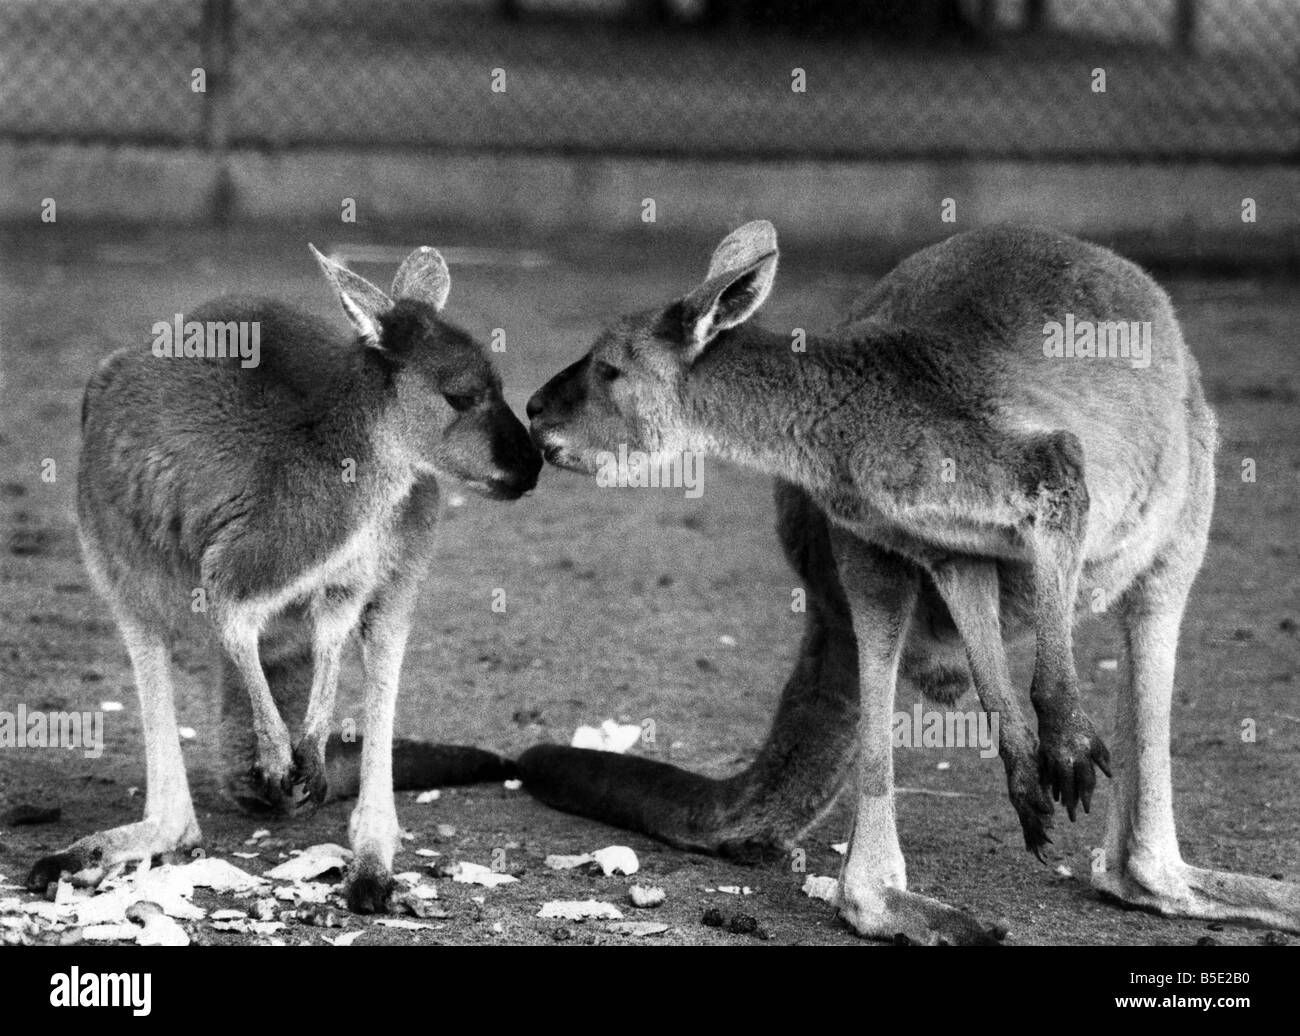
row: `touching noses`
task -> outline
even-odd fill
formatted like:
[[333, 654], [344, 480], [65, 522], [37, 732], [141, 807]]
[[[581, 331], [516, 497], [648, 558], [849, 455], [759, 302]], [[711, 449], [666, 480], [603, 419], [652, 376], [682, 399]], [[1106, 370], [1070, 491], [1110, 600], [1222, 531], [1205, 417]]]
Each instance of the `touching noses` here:
[[544, 408], [543, 395], [543, 390], [539, 390], [531, 396], [526, 405], [526, 414], [530, 421], [535, 419], [541, 412]]

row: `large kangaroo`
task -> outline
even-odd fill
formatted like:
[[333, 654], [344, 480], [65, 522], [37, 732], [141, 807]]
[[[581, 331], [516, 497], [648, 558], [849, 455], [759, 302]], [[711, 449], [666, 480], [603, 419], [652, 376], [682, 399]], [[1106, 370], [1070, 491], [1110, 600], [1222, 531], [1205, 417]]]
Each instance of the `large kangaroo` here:
[[[840, 912], [860, 935], [927, 942], [985, 942], [986, 929], [958, 910], [909, 892], [894, 817], [891, 730], [896, 677], [902, 673], [939, 701], [952, 702], [972, 679], [984, 708], [1000, 716], [1000, 751], [1029, 849], [1041, 849], [1056, 797], [1074, 819], [1077, 804], [1089, 809], [1097, 768], [1110, 774], [1109, 754], [1079, 705], [1070, 630], [1082, 599], [1114, 601], [1127, 637], [1128, 675], [1115, 712], [1116, 774], [1102, 867], [1094, 868], [1093, 885], [1112, 897], [1169, 915], [1254, 922], [1300, 931], [1300, 886], [1192, 867], [1182, 861], [1174, 828], [1169, 751], [1169, 717], [1179, 623], [1206, 545], [1213, 503], [1216, 426], [1167, 296], [1141, 269], [1104, 249], [1047, 231], [1007, 226], [964, 233], [910, 257], [866, 294], [845, 323], [793, 350], [791, 336], [749, 323], [770, 292], [778, 261], [773, 226], [755, 221], [737, 230], [718, 246], [703, 284], [675, 303], [621, 319], [602, 334], [586, 356], [554, 377], [528, 403], [534, 438], [552, 464], [591, 473], [602, 450], [699, 451], [776, 475], [780, 527], [788, 555], [811, 592], [802, 656], [782, 698], [771, 735], [753, 766], [732, 780], [710, 781], [649, 761], [552, 746], [532, 748], [517, 764], [531, 791], [556, 806], [645, 831], [681, 846], [742, 853], [791, 843], [829, 806], [856, 758], [858, 805], [840, 884]], [[1035, 736], [1011, 686], [1003, 640], [1032, 629], [1037, 643], [1030, 698], [1038, 716]], [[1091, 349], [1047, 337], [1048, 330], [1092, 328]]]
[[[142, 710], [148, 764], [144, 821], [90, 835], [34, 865], [27, 884], [39, 890], [66, 872], [101, 873], [115, 865], [195, 845], [200, 840], [175, 723], [170, 648], [198, 611], [222, 652], [226, 748], [251, 731], [256, 744], [224, 754], [240, 768], [226, 773], [226, 785], [243, 804], [259, 803], [286, 811], [321, 802], [327, 790], [325, 755], [342, 652], [353, 631], [359, 631], [364, 663], [365, 738], [350, 833], [354, 856], [346, 881], [349, 906], [360, 911], [384, 910], [400, 830], [393, 801], [392, 734], [398, 680], [416, 593], [431, 561], [439, 492], [436, 476], [457, 478], [492, 498], [515, 499], [534, 487], [543, 461], [502, 397], [500, 382], [483, 348], [440, 316], [451, 285], [447, 266], [438, 252], [424, 247], [400, 265], [390, 295], [314, 250], [352, 325], [353, 335], [272, 299], [219, 299], [190, 312], [187, 320], [229, 336], [242, 325], [260, 339], [260, 363], [216, 349], [172, 357], [129, 348], [109, 355], [88, 383], [83, 406], [83, 447], [78, 478], [78, 531], [90, 578], [109, 604], [130, 654]], [[295, 740], [276, 705], [286, 667], [305, 668], [307, 706]], [[450, 757], [468, 771], [483, 760], [471, 753]]]

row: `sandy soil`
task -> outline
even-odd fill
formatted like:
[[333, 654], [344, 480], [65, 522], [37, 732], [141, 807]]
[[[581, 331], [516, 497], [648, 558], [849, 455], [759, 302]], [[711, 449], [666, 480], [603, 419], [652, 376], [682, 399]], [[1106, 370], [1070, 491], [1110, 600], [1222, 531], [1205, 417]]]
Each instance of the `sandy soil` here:
[[[512, 754], [539, 740], [568, 741], [577, 724], [654, 720], [656, 741], [636, 750], [719, 776], [745, 764], [761, 739], [793, 656], [802, 620], [788, 608], [793, 582], [776, 545], [767, 480], [714, 464], [698, 501], [674, 491], [606, 491], [579, 477], [547, 470], [535, 496], [510, 506], [470, 498], [447, 513], [440, 560], [424, 594], [405, 669], [398, 729], [407, 736], [475, 744]], [[20, 803], [62, 808], [55, 824], [0, 828], [0, 874], [20, 882], [34, 858], [92, 830], [138, 819], [144, 775], [138, 712], [124, 649], [80, 565], [72, 518], [80, 390], [98, 357], [126, 342], [146, 343], [149, 324], [206, 297], [232, 290], [282, 294], [328, 313], [331, 304], [304, 247], [308, 234], [93, 236], [62, 231], [6, 240], [1, 301], [3, 364], [0, 596], [0, 707], [93, 710], [109, 699], [126, 707], [106, 717], [107, 750], [95, 761], [65, 750], [0, 750], [0, 812]], [[1294, 337], [1300, 302], [1286, 284], [1253, 281], [1175, 279], [1168, 282], [1222, 423], [1219, 495], [1211, 552], [1189, 609], [1181, 648], [1173, 743], [1177, 812], [1185, 857], [1199, 863], [1300, 880], [1300, 818], [1295, 781], [1298, 756], [1296, 480], [1300, 464]], [[399, 933], [350, 916], [363, 942], [553, 942], [627, 942], [595, 922], [577, 925], [537, 919], [539, 904], [552, 899], [603, 899], [623, 904], [627, 884], [660, 884], [668, 898], [652, 917], [670, 926], [654, 943], [756, 943], [701, 922], [707, 907], [754, 915], [776, 943], [856, 943], [826, 904], [806, 898], [789, 866], [750, 868], [684, 852], [544, 808], [520, 792], [497, 786], [447, 790], [429, 806], [399, 795], [400, 820], [414, 835], [396, 866], [418, 870], [417, 846], [486, 865], [500, 849], [520, 882], [493, 890], [439, 881], [446, 917], [435, 932]], [[1044, 867], [1024, 852], [998, 764], [969, 750], [898, 750], [901, 831], [912, 888], [1008, 924], [1012, 943], [1188, 944], [1209, 933], [1221, 943], [1258, 943], [1261, 933], [1163, 920], [1101, 902], [1080, 878], [1102, 836], [1109, 791], [1104, 785], [1092, 815], [1071, 826], [1059, 816], [1052, 863]], [[543, 267], [456, 267], [449, 314], [480, 336], [505, 327], [508, 350], [500, 359], [508, 397], [520, 411], [530, 391], [583, 350], [606, 315], [667, 298], [692, 284], [708, 253], [658, 237], [630, 248], [539, 241], [555, 261]], [[185, 748], [208, 852], [226, 855], [262, 824], [225, 804], [213, 780], [214, 711], [205, 654], [182, 650], [178, 714], [198, 735]], [[770, 306], [773, 317], [825, 325], [869, 278], [867, 257], [788, 256]], [[1104, 618], [1080, 631], [1077, 658], [1089, 711], [1109, 726], [1119, 634]], [[266, 869], [287, 849], [346, 839], [347, 803], [331, 803], [310, 818], [278, 823], [249, 870]], [[633, 846], [644, 870], [634, 878], [551, 872], [541, 862], [548, 853], [580, 853], [612, 843]], [[835, 875], [847, 823], [842, 806], [806, 837], [808, 872]], [[354, 665], [341, 692], [338, 719], [359, 716]], [[291, 924], [288, 942], [317, 942], [338, 932]], [[708, 891], [722, 885], [751, 886], [746, 898]], [[1257, 482], [1241, 481], [1242, 459], [1256, 460]], [[491, 611], [493, 589], [506, 589], [506, 613]], [[197, 925], [196, 937], [217, 942], [234, 938]], [[56, 462], [55, 482], [40, 479], [44, 459]], [[1254, 743], [1240, 739], [1244, 720], [1258, 725]]]

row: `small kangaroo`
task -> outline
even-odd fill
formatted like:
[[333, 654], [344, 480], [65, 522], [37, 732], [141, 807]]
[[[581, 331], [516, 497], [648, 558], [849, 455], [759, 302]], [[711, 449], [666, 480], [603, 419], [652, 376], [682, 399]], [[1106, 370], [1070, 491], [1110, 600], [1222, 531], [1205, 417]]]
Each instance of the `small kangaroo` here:
[[[911, 256], [870, 290], [842, 324], [794, 349], [791, 334], [764, 330], [749, 321], [770, 293], [779, 259], [774, 228], [761, 220], [734, 231], [717, 247], [704, 282], [681, 300], [613, 323], [584, 357], [555, 376], [527, 404], [534, 438], [551, 464], [592, 473], [603, 450], [698, 451], [775, 475], [785, 550], [811, 590], [808, 632], [767, 742], [752, 768], [729, 781], [707, 781], [661, 763], [540, 745], [517, 761], [526, 785], [544, 801], [685, 845], [740, 854], [790, 844], [829, 807], [856, 759], [858, 799], [850, 847], [841, 872], [839, 912], [859, 934], [927, 943], [988, 942], [989, 931], [963, 912], [909, 892], [894, 817], [891, 733], [896, 680], [900, 673], [937, 701], [953, 703], [972, 679], [983, 708], [1000, 716], [1000, 752], [1028, 849], [1039, 852], [1047, 838], [1055, 798], [1072, 818], [1090, 806], [1098, 769], [1110, 776], [1110, 756], [1079, 703], [1071, 627], [1085, 600], [1116, 602], [1128, 641], [1128, 677], [1116, 712], [1117, 774], [1105, 845], [1091, 876], [1094, 886], [1112, 897], [1169, 915], [1254, 922], [1300, 931], [1300, 886], [1192, 867], [1182, 861], [1173, 824], [1168, 722], [1179, 624], [1205, 550], [1213, 502], [1216, 426], [1166, 294], [1139, 268], [1103, 248], [1040, 229], [1001, 226], [963, 233]], [[1012, 690], [1003, 638], [1035, 634], [1036, 658], [1030, 694], [1039, 721], [1032, 731]], [[1052, 348], [1048, 330], [1088, 325], [1096, 331], [1092, 349]], [[1150, 338], [1119, 341], [1117, 327]]]
[[[199, 611], [221, 652], [224, 684], [239, 683], [256, 739], [254, 770], [226, 779], [235, 798], [288, 812], [320, 803], [327, 791], [325, 755], [342, 652], [352, 632], [359, 632], [363, 658], [365, 735], [360, 764], [359, 797], [349, 825], [354, 856], [346, 879], [347, 903], [357, 912], [383, 911], [391, 886], [391, 863], [400, 835], [393, 795], [391, 746], [398, 679], [417, 591], [431, 561], [441, 476], [456, 478], [493, 499], [515, 499], [534, 487], [543, 461], [503, 398], [500, 381], [483, 347], [440, 316], [451, 286], [447, 265], [437, 250], [420, 248], [401, 263], [389, 294], [312, 248], [355, 332], [348, 336], [326, 322], [275, 300], [236, 297], [211, 301], [188, 314], [189, 322], [258, 328], [261, 362], [249, 367], [239, 356], [162, 357], [132, 348], [110, 354], [91, 378], [84, 397], [77, 505], [79, 538], [92, 582], [108, 602], [130, 655], [142, 708], [148, 765], [144, 821], [90, 835], [34, 865], [27, 885], [40, 890], [64, 872], [101, 874], [112, 866], [194, 846], [200, 839], [177, 732], [170, 665], [171, 646]], [[310, 693], [296, 741], [277, 708], [271, 685], [283, 657], [297, 657], [305, 644], [310, 660]]]

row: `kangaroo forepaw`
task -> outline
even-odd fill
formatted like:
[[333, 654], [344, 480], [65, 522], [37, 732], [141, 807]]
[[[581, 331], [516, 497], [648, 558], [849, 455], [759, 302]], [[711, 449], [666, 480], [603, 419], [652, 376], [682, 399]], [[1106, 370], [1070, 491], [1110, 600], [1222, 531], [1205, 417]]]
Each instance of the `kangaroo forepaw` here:
[[1081, 804], [1085, 813], [1089, 812], [1096, 783], [1095, 769], [1100, 769], [1107, 777], [1111, 776], [1109, 752], [1086, 716], [1077, 710], [1065, 723], [1040, 723], [1039, 778], [1043, 789], [1064, 806], [1071, 821], [1075, 821], [1077, 808]]
[[306, 794], [301, 787], [295, 793], [295, 779], [292, 771], [278, 776], [255, 764], [246, 770], [227, 774], [223, 781], [226, 793], [247, 813], [258, 814], [272, 813], [286, 815], [293, 815]]
[[1054, 806], [1046, 788], [1040, 783], [1038, 766], [1032, 764], [1025, 766], [1013, 766], [1008, 769], [1008, 787], [1010, 799], [1019, 819], [1025, 839], [1026, 848], [1042, 862], [1046, 862], [1044, 855], [1045, 847], [1052, 842], [1049, 834], [1054, 814]]
[[311, 812], [323, 803], [328, 795], [329, 787], [324, 757], [323, 747], [313, 742], [304, 742], [294, 749], [292, 768], [287, 778], [288, 786], [288, 807], [290, 812]]

